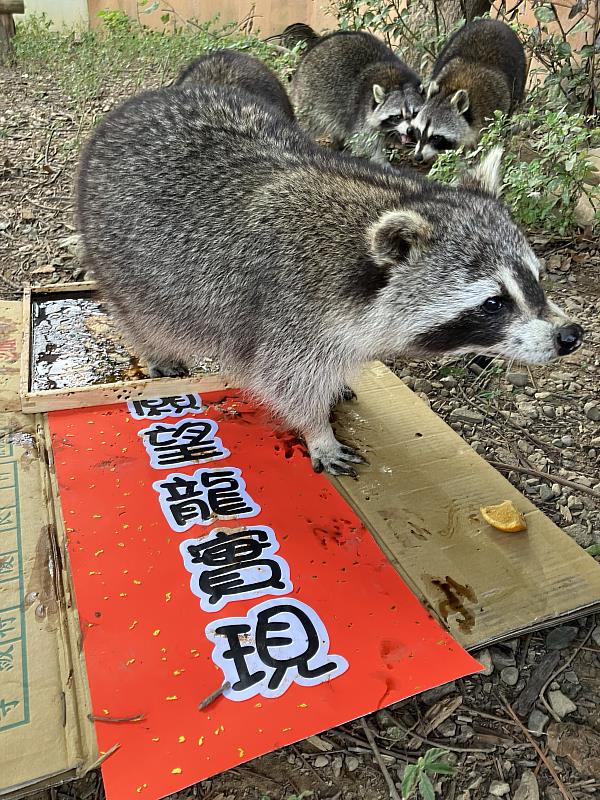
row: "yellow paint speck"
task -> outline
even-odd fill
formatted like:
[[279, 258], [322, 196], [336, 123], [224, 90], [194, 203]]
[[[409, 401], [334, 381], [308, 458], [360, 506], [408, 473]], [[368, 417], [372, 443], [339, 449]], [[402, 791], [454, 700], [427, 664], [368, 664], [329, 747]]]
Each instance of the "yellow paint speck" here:
[[178, 676], [182, 674], [185, 670], [181, 669], [177, 669], [173, 671], [173, 675], [176, 676]]
[[245, 753], [245, 751], [240, 747], [238, 747], [238, 753], [240, 758], [244, 757]]
[[154, 742], [158, 742], [160, 740], [159, 737], [153, 737], [152, 740]]
[[255, 707], [258, 708], [262, 708], [262, 703], [259, 702], [255, 704]]
[[137, 580], [138, 579], [133, 579], [133, 583], [136, 585], [141, 585], [141, 581]]
[[288, 732], [292, 730], [292, 728], [291, 727], [287, 727], [282, 729], [282, 732]]
[[110, 713], [108, 709], [103, 709], [103, 714], [105, 715], [109, 715], [109, 713]]
[[127, 595], [127, 593], [123, 593], [123, 592], [118, 595], [121, 597], [126, 597]]
[[94, 553], [95, 556], [97, 556], [103, 553], [104, 551], [102, 548]]
[[135, 662], [135, 658], [132, 658], [127, 661], [126, 660], [126, 665], [128, 666], [133, 663]]
[[171, 769], [172, 774], [180, 774], [182, 773], [182, 769], [178, 767]]
[[215, 735], [218, 735], [225, 730], [223, 725], [220, 725], [214, 732]]
[[179, 698], [175, 695], [171, 696], [167, 696], [166, 699], [168, 701], [178, 700], [177, 699]]
[[169, 602], [171, 599], [172, 593], [170, 592], [166, 592], [165, 597], [166, 602]]
[[122, 547], [123, 549], [125, 547], [125, 543], [119, 542], [117, 544], [118, 547]]
[[205, 738], [206, 737], [202, 736], [198, 739], [198, 746], [202, 746], [204, 742]]
[[88, 573], [90, 576], [95, 575], [101, 575], [102, 573], [98, 571], [91, 571]]
[[186, 737], [184, 736], [179, 736], [178, 738], [178, 742], [181, 743], [185, 742], [186, 741]]
[[153, 632], [153, 636], [157, 637], [160, 633], [160, 629], [155, 629]]
[[137, 619], [136, 621], [135, 619], [129, 627], [129, 630], [132, 630], [138, 623]]
[[130, 527], [128, 523], [127, 525], [126, 523], [122, 525], [122, 529], [126, 530], [127, 529]]
[[129, 570], [128, 569], [124, 569], [123, 572], [123, 574], [126, 574], [124, 575], [128, 574]]
[[302, 703], [298, 705], [298, 708], [303, 709], [307, 708], [309, 706], [305, 703]]
[[136, 791], [137, 793], [141, 793], [143, 790], [144, 789], [148, 787], [148, 784], [145, 783], [140, 786], [137, 787]]
[[101, 515], [97, 514], [95, 514], [91, 516], [93, 517], [91, 518], [96, 519], [101, 519]]

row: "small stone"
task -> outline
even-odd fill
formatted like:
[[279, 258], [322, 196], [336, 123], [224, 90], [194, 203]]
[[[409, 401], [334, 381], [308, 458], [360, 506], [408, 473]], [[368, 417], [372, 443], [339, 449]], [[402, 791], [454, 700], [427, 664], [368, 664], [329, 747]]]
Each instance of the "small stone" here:
[[515, 657], [513, 652], [507, 647], [499, 648], [501, 647], [493, 647], [490, 652], [494, 665], [497, 669], [502, 670], [506, 667], [515, 666]]
[[413, 386], [415, 392], [422, 392], [429, 395], [433, 388], [431, 382], [425, 379], [417, 379], [414, 383], [414, 388]]
[[457, 379], [452, 376], [446, 376], [442, 378], [441, 377], [440, 382], [444, 387], [449, 389], [454, 388], [458, 385]]
[[548, 418], [553, 419], [556, 417], [556, 410], [554, 406], [548, 405], [544, 405], [542, 410], [543, 410], [544, 415]]
[[510, 785], [505, 782], [495, 780], [491, 782], [489, 789], [489, 793], [494, 797], [502, 797], [506, 795], [510, 792]]
[[458, 407], [460, 408], [453, 409], [449, 416], [451, 420], [466, 422], [466, 423], [474, 425], [482, 422], [484, 418], [481, 414], [467, 407]]
[[529, 716], [527, 727], [530, 733], [540, 737], [544, 731], [545, 727], [549, 720], [549, 716], [537, 709], [534, 709]]
[[359, 759], [354, 756], [347, 756], [345, 760], [346, 766], [349, 773], [353, 772], [359, 767], [360, 763]]
[[522, 775], [519, 785], [517, 787], [513, 796], [513, 800], [539, 800], [539, 788], [537, 780], [534, 773], [530, 770], [525, 770]]
[[494, 666], [489, 649], [485, 649], [477, 654], [476, 658], [484, 668], [479, 674], [483, 676], [488, 677], [492, 674], [494, 670]]
[[583, 509], [583, 503], [581, 499], [575, 495], [569, 495], [567, 502], [567, 506], [570, 510], [575, 511], [579, 511]]
[[456, 690], [456, 683], [455, 681], [436, 687], [421, 694], [420, 699], [427, 705], [433, 705], [443, 698], [452, 693]]
[[451, 720], [446, 720], [440, 724], [436, 730], [436, 733], [445, 738], [455, 738], [457, 730], [457, 725]]
[[519, 671], [516, 667], [510, 666], [502, 669], [500, 676], [503, 683], [504, 683], [508, 686], [515, 686], [519, 679]]
[[342, 756], [338, 755], [333, 759], [332, 770], [334, 778], [336, 779], [340, 777], [342, 771], [343, 761]]
[[518, 387], [523, 388], [527, 386], [529, 382], [529, 377], [528, 373], [524, 372], [509, 372], [506, 377], [509, 382], [514, 386]]
[[413, 388], [415, 381], [413, 377], [409, 375], [404, 375], [401, 379], [406, 386], [411, 389]]
[[324, 755], [318, 755], [314, 762], [315, 768], [320, 769], [326, 767], [329, 763], [329, 758]]
[[561, 437], [561, 441], [564, 445], [568, 447], [572, 447], [574, 445], [574, 441], [573, 437], [568, 435], [565, 435]]
[[555, 497], [554, 493], [550, 487], [546, 484], [542, 484], [539, 489], [539, 497], [543, 502], [547, 502]]
[[571, 713], [577, 710], [577, 705], [559, 690], [549, 692], [548, 697], [551, 706], [553, 710], [561, 719]]
[[600, 421], [600, 404], [596, 401], [589, 401], [584, 406], [584, 412], [586, 417], [590, 420], [595, 422]]
[[569, 682], [570, 684], [577, 685], [579, 684], [579, 680], [578, 676], [576, 672], [572, 670], [565, 672], [565, 680]]
[[568, 626], [564, 625], [553, 629], [547, 634], [545, 643], [548, 650], [562, 650], [569, 646], [577, 636], [578, 632], [578, 628], [574, 626]]

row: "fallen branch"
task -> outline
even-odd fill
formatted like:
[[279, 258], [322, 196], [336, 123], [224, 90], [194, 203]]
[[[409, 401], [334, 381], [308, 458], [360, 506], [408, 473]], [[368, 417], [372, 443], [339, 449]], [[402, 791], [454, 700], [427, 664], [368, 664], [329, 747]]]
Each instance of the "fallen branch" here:
[[498, 470], [509, 471], [515, 471], [523, 474], [527, 474], [544, 479], [550, 482], [565, 486], [587, 494], [597, 499], [600, 499], [600, 493], [591, 488], [559, 476], [537, 470], [529, 467], [515, 466], [501, 462], [491, 461], [487, 462]]
[[373, 734], [370, 729], [364, 718], [362, 718], [361, 723], [363, 730], [386, 782], [390, 793], [391, 800], [401, 800], [401, 799], [394, 782], [378, 749]]

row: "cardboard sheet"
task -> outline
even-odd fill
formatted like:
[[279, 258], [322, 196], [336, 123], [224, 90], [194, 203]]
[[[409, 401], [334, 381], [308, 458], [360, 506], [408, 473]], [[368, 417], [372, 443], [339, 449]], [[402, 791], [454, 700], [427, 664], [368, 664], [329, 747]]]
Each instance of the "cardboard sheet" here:
[[[395, 568], [465, 647], [473, 648], [551, 624], [555, 621], [588, 613], [600, 606], [600, 565], [482, 458], [381, 363], [366, 369], [355, 387], [359, 402], [339, 406], [337, 417], [339, 435], [360, 447], [370, 460], [370, 469], [361, 470], [357, 481], [343, 478], [334, 481], [367, 525]], [[481, 521], [479, 507], [498, 503], [509, 498], [527, 519], [527, 533], [512, 535], [499, 532]]]
[[[100, 751], [108, 751], [117, 741], [121, 747], [102, 764], [108, 800], [142, 797], [159, 798], [252, 758], [479, 669], [477, 664], [429, 615], [388, 562], [358, 518], [323, 475], [315, 475], [303, 446], [290, 434], [273, 431], [255, 408], [231, 392], [203, 395], [204, 411], [198, 395], [169, 399], [50, 413], [50, 428], [75, 584]], [[231, 686], [204, 712], [197, 704], [226, 680]], [[143, 719], [115, 725], [110, 719], [143, 715]]]
[[76, 774], [79, 768], [93, 758], [93, 727], [85, 718], [85, 692], [77, 644], [78, 629], [74, 628], [69, 589], [64, 569], [50, 485], [42, 418], [17, 413], [21, 332], [20, 327], [21, 303], [0, 303], [0, 797], [15, 797], [27, 792], [27, 787], [49, 784]]

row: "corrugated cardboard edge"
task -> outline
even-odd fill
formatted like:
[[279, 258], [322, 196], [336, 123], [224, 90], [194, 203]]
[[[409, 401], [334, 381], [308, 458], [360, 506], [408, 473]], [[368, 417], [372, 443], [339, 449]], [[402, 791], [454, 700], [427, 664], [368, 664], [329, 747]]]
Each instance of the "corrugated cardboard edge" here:
[[[491, 466], [390, 371], [378, 362], [365, 369], [354, 387], [359, 400], [337, 407], [335, 426], [341, 439], [363, 451], [371, 462], [369, 468], [360, 468], [358, 478], [332, 478], [333, 483], [363, 520], [388, 558], [418, 597], [466, 649], [475, 649], [529, 631], [541, 629], [558, 621], [588, 614], [600, 607], [600, 565]], [[492, 529], [480, 518], [479, 507], [509, 499], [524, 513], [528, 523], [527, 533], [509, 535]], [[454, 591], [457, 608], [447, 601]]]

